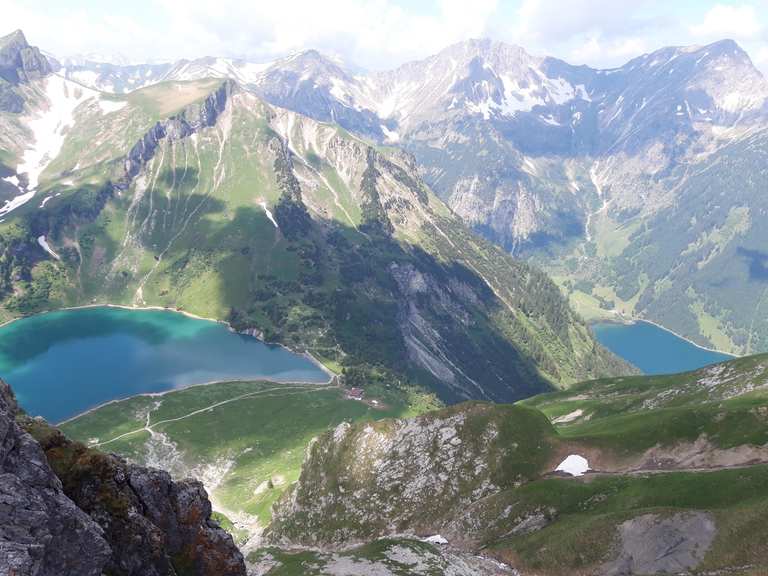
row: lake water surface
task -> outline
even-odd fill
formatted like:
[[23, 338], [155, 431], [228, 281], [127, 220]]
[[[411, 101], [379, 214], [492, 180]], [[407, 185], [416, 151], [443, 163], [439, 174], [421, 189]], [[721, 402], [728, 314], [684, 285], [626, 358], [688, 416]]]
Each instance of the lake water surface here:
[[660, 374], [682, 372], [697, 369], [707, 365], [731, 359], [733, 356], [701, 348], [670, 332], [648, 322], [639, 321], [632, 324], [600, 323], [591, 326], [598, 341], [616, 354], [634, 365], [647, 374]]
[[279, 381], [327, 382], [329, 377], [320, 367], [309, 359], [280, 347], [267, 345], [255, 338], [233, 332], [221, 323], [187, 317], [183, 314], [160, 310], [133, 310], [110, 307], [98, 307], [51, 312], [15, 321], [0, 328], [0, 376], [13, 387], [20, 405], [31, 415], [40, 415], [53, 422], [58, 422], [107, 401], [146, 392], [158, 392], [211, 381], [260, 378]]

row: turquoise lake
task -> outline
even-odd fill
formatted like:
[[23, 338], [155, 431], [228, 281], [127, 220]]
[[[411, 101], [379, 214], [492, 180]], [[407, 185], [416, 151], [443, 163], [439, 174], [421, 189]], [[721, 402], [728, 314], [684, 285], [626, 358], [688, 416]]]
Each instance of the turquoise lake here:
[[51, 312], [15, 321], [0, 328], [0, 376], [12, 386], [22, 407], [32, 415], [40, 415], [52, 422], [59, 422], [107, 401], [142, 393], [158, 392], [217, 380], [260, 379], [325, 383], [330, 378], [320, 367], [309, 359], [280, 347], [267, 345], [255, 338], [233, 332], [221, 323], [191, 318], [179, 313], [160, 310], [132, 310], [108, 307], [99, 307]]
[[733, 356], [718, 352], [703, 349], [672, 333], [647, 322], [640, 321], [632, 324], [598, 323], [591, 327], [598, 341], [611, 351], [634, 365], [646, 374], [658, 374], [682, 372], [697, 369], [707, 365], [731, 359]]

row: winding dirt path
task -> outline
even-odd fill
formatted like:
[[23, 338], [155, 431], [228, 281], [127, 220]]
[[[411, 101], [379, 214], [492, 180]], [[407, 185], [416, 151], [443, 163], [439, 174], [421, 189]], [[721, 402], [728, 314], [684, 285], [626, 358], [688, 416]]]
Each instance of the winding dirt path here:
[[[146, 432], [154, 436], [154, 428], [164, 424], [180, 421], [230, 403], [244, 399], [260, 396], [269, 397], [292, 395], [297, 395], [335, 388], [336, 386], [328, 384], [313, 385], [293, 384], [264, 389], [243, 394], [205, 406], [178, 417], [170, 418], [150, 423], [152, 411], [160, 407], [158, 405], [149, 410], [146, 416], [146, 422], [144, 426], [121, 434], [108, 440], [90, 445], [89, 447], [96, 448], [101, 447], [124, 438], [142, 432]], [[288, 394], [266, 395], [266, 393], [277, 391], [289, 392]]]

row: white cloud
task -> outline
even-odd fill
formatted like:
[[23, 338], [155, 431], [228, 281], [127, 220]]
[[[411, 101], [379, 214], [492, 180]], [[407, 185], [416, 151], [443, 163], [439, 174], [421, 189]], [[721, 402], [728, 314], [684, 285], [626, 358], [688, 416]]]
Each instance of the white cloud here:
[[[412, 11], [391, 0], [277, 0], [249, 2], [228, 0], [143, 0], [150, 3], [152, 18], [138, 22], [111, 22], [97, 16], [84, 19], [87, 27], [97, 28], [102, 32], [95, 36], [86, 34], [59, 44], [51, 49], [82, 47], [75, 50], [88, 52], [105, 37], [111, 37], [110, 44], [122, 51], [132, 51], [134, 59], [160, 54], [165, 58], [194, 57], [205, 55], [243, 56], [259, 60], [266, 60], [307, 48], [316, 48], [365, 66], [384, 67], [431, 53], [463, 39], [486, 35], [489, 22], [496, 10], [497, 0], [439, 0], [434, 10], [422, 13]], [[49, 36], [35, 34], [35, 40], [44, 45]], [[151, 53], [137, 55], [138, 49]], [[36, 18], [47, 18], [43, 13]]]
[[658, 47], [656, 38], [668, 25], [668, 21], [660, 16], [663, 12], [663, 4], [658, 0], [572, 0], [565, 2], [550, 0], [522, 0], [517, 11], [511, 40], [538, 53], [554, 55], [577, 64], [583, 63], [600, 67], [618, 66], [648, 50]]
[[754, 64], [760, 68], [764, 69], [768, 68], [768, 45], [763, 44], [753, 51], [752, 59]]
[[658, 5], [658, 0], [571, 0], [567, 2], [548, 0], [522, 0], [517, 13], [515, 32], [521, 40], [547, 43], [571, 41], [575, 38], [587, 38], [592, 37], [615, 38], [633, 33], [658, 22], [644, 14], [642, 8]]
[[569, 52], [568, 60], [576, 63], [589, 62], [598, 62], [603, 66], [619, 66], [631, 59], [650, 50], [646, 39], [638, 37], [631, 37], [602, 40], [596, 37], [590, 37], [582, 44], [575, 45]]
[[739, 39], [755, 37], [763, 29], [758, 14], [753, 5], [744, 4], [736, 5], [717, 4], [705, 13], [703, 21], [690, 27], [690, 32], [695, 36], [709, 38], [722, 38], [726, 37]]
[[642, 53], [668, 45], [695, 44], [730, 36], [740, 42], [760, 67], [768, 68], [766, 29], [761, 22], [768, 0], [742, 0], [734, 4], [713, 0], [682, 3], [666, 0], [457, 0], [406, 1], [402, 0], [168, 0], [133, 0], [117, 9], [115, 3], [77, 0], [71, 4], [54, 0], [0, 0], [0, 12], [9, 32], [20, 26], [34, 45], [63, 56], [80, 53], [123, 54], [133, 61], [164, 60], [205, 56], [242, 56], [263, 62], [301, 49], [314, 48], [356, 64], [375, 69], [390, 68], [409, 60], [426, 57], [457, 41], [484, 36], [517, 44], [534, 53], [559, 57], [578, 64], [606, 67], [619, 65]]
[[207, 55], [247, 57], [266, 60], [305, 48], [317, 48], [365, 66], [388, 67], [406, 60], [427, 55], [466, 38], [485, 36], [497, 8], [497, 0], [439, 0], [428, 10], [416, 11], [394, 0], [260, 0], [249, 2], [234, 0], [136, 0], [136, 10], [114, 15], [106, 2], [101, 9], [68, 9], [61, 3], [39, 1], [35, 3], [0, 0], [0, 10], [9, 32], [18, 27], [23, 29], [32, 43], [63, 56], [79, 53], [125, 53], [131, 60], [191, 58]]

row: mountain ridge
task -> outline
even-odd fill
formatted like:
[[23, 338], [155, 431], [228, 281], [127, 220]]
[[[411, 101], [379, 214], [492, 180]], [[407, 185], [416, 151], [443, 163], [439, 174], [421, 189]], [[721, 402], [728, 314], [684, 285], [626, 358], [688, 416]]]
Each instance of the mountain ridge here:
[[[21, 188], [6, 210], [9, 217], [0, 227], [4, 250], [3, 282], [6, 312], [26, 314], [51, 307], [96, 302], [177, 307], [205, 316], [229, 320], [234, 327], [301, 350], [309, 350], [344, 373], [348, 383], [416, 379], [449, 399], [466, 397], [519, 398], [558, 383], [628, 368], [600, 347], [546, 276], [473, 236], [423, 184], [408, 153], [395, 150], [381, 150], [339, 128], [270, 105], [231, 81], [206, 80], [159, 84], [119, 98], [82, 92], [57, 156], [41, 170], [34, 189]], [[79, 93], [67, 80], [54, 74], [43, 83]], [[24, 124], [24, 118], [8, 117], [7, 121]], [[360, 333], [372, 321], [375, 331]]]
[[[553, 58], [533, 58], [517, 48], [483, 42], [457, 44], [432, 57], [389, 72], [354, 77], [337, 73], [315, 79], [273, 72], [273, 81], [249, 86], [273, 103], [318, 118], [331, 118], [364, 137], [406, 149], [415, 155], [426, 183], [472, 228], [516, 255], [531, 259], [551, 273], [581, 312], [590, 318], [611, 318], [614, 313], [656, 321], [698, 343], [734, 352], [765, 350], [768, 326], [748, 313], [760, 306], [762, 290], [748, 254], [760, 254], [763, 239], [745, 210], [760, 203], [754, 168], [746, 170], [729, 151], [741, 146], [756, 162], [768, 123], [768, 83], [737, 43], [725, 40], [702, 46], [664, 48], [628, 61], [623, 67], [605, 70], [575, 67]], [[680, 228], [674, 222], [708, 219], [719, 232], [709, 238]], [[698, 176], [714, 167], [723, 171], [720, 191], [705, 186]], [[715, 267], [713, 259], [720, 251], [734, 257], [739, 266]], [[481, 58], [495, 51], [507, 54], [504, 66], [497, 62]], [[712, 217], [698, 213], [698, 204], [710, 205]], [[734, 193], [725, 206], [717, 199], [723, 191]], [[668, 267], [664, 271], [650, 254], [661, 254]], [[745, 297], [737, 294], [736, 284], [746, 285]], [[451, 53], [463, 53], [462, 65]]]

